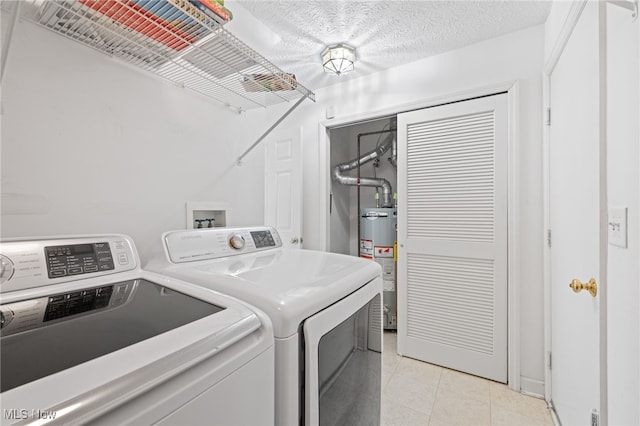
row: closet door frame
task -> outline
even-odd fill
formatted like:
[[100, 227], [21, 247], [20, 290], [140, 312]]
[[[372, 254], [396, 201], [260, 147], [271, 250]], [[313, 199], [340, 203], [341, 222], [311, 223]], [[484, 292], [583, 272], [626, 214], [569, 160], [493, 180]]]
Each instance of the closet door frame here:
[[330, 151], [330, 142], [329, 133], [331, 129], [417, 110], [506, 92], [508, 101], [508, 214], [508, 265], [507, 282], [508, 300], [507, 348], [508, 370], [507, 375], [508, 387], [516, 391], [521, 391], [520, 328], [520, 293], [518, 287], [518, 280], [521, 259], [517, 244], [519, 240], [518, 224], [520, 220], [517, 195], [520, 189], [520, 181], [517, 164], [518, 154], [519, 118], [519, 82], [515, 80], [459, 92], [415, 102], [323, 121], [319, 123], [319, 167], [325, 174], [320, 180], [319, 190], [321, 197], [320, 209], [324, 217], [320, 224], [322, 234], [326, 236], [323, 249], [329, 250], [330, 214], [329, 216], [331, 183], [329, 155]]

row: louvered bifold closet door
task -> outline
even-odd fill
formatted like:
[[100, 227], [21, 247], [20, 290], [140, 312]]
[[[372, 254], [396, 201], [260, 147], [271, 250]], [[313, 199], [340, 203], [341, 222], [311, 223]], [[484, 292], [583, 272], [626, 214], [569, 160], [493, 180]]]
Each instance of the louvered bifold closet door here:
[[399, 258], [398, 263], [399, 351], [403, 355], [502, 382], [507, 381], [507, 199], [508, 145], [507, 94], [501, 94], [398, 115], [398, 190], [399, 194], [398, 227]]

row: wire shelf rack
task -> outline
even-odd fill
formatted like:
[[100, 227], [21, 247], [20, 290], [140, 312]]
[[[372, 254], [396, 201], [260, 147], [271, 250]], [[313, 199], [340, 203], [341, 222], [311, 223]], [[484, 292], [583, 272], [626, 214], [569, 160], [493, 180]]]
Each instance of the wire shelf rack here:
[[36, 11], [26, 18], [48, 29], [111, 56], [153, 73], [178, 85], [201, 94], [222, 104], [241, 111], [287, 102], [304, 97], [315, 101], [315, 94], [298, 82], [293, 74], [287, 74], [222, 27], [223, 22], [200, 10], [192, 3], [186, 0], [48, 0], [44, 2], [36, 0], [32, 3]]

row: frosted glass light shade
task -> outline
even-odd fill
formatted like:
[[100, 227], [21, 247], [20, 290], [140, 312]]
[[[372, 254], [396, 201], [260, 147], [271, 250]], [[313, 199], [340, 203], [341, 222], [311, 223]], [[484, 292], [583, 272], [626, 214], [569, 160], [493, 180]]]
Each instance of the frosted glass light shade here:
[[339, 75], [352, 71], [354, 68], [354, 63], [356, 59], [355, 52], [355, 48], [352, 47], [345, 44], [335, 44], [327, 47], [321, 54], [323, 66], [325, 72], [333, 73]]

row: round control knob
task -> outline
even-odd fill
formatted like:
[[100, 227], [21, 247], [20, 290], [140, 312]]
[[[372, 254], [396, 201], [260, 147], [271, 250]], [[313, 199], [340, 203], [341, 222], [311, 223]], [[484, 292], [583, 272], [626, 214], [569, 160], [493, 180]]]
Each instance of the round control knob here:
[[7, 310], [5, 311], [0, 311], [0, 328], [3, 328], [9, 324], [13, 319], [14, 315], [12, 311], [11, 310]]
[[12, 276], [14, 272], [14, 266], [12, 261], [7, 257], [3, 255], [0, 255], [0, 283], [3, 283], [9, 280]]
[[245, 244], [245, 241], [241, 234], [232, 234], [230, 238], [229, 239], [229, 243], [231, 247], [238, 250], [244, 248]]

